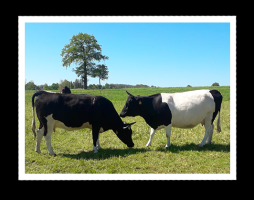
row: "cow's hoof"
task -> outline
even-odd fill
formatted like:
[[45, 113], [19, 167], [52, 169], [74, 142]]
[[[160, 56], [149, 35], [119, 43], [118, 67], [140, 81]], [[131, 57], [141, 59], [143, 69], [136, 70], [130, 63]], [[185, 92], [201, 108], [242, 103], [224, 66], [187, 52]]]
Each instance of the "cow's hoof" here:
[[151, 143], [147, 143], [146, 146], [147, 147], [151, 146]]
[[198, 146], [199, 147], [203, 147], [204, 145], [200, 143]]

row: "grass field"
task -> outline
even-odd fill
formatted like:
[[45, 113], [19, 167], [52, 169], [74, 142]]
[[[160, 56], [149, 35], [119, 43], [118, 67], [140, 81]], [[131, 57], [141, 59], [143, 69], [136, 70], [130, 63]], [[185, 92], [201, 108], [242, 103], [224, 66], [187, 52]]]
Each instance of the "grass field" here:
[[[110, 173], [123, 174], [132, 173], [136, 174], [147, 173], [155, 174], [159, 173], [172, 174], [226, 174], [230, 173], [230, 87], [183, 87], [181, 88], [158, 88], [136, 89], [126, 89], [134, 95], [141, 95], [145, 96], [162, 92], [180, 92], [198, 89], [216, 89], [220, 91], [223, 96], [221, 112], [221, 123], [222, 133], [217, 133], [215, 128], [213, 136], [212, 143], [201, 148], [197, 146], [203, 138], [205, 129], [200, 125], [192, 129], [184, 129], [172, 128], [171, 141], [171, 148], [165, 148], [166, 141], [165, 130], [156, 131], [151, 148], [145, 146], [149, 138], [150, 128], [141, 117], [127, 117], [122, 120], [129, 122], [138, 122], [132, 126], [134, 147], [130, 149], [118, 139], [114, 133], [110, 130], [100, 134], [100, 144], [102, 148], [95, 155], [92, 150], [92, 135], [90, 129], [77, 130], [68, 132], [62, 129], [56, 129], [52, 136], [52, 146], [57, 156], [50, 156], [43, 138], [41, 145], [41, 154], [34, 152], [36, 140], [33, 140], [33, 134], [31, 129], [32, 117], [32, 109], [31, 100], [32, 94], [36, 91], [25, 91], [25, 134], [25, 165], [25, 174], [48, 174], [57, 173], [64, 174], [95, 173], [106, 174]], [[75, 94], [83, 93], [103, 96], [111, 100], [118, 113], [120, 113], [125, 103], [127, 96], [125, 89], [107, 89], [103, 90], [71, 90]], [[36, 115], [36, 128], [38, 129], [39, 123]]]

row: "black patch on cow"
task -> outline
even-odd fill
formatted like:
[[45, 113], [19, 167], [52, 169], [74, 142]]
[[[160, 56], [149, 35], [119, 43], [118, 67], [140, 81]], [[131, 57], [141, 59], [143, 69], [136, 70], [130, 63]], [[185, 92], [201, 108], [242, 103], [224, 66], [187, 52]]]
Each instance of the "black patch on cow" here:
[[220, 92], [216, 90], [210, 90], [210, 92], [212, 95], [214, 99], [215, 105], [215, 110], [213, 114], [212, 123], [211, 121], [212, 125], [218, 112], [220, 112], [221, 107], [222, 99], [223, 98]]
[[148, 125], [154, 129], [156, 129], [160, 126], [163, 125], [167, 126], [172, 123], [171, 122], [172, 118], [172, 114], [167, 103], [163, 102], [162, 103], [162, 99], [161, 94], [157, 94], [146, 97], [139, 97], [137, 100], [142, 102], [139, 109], [139, 115], [143, 117]]

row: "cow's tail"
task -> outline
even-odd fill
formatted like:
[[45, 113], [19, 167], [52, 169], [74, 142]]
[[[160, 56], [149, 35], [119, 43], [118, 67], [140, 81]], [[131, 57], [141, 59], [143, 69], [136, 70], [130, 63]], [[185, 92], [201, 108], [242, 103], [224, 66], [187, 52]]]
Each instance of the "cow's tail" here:
[[220, 110], [218, 113], [217, 126], [217, 132], [220, 133], [221, 131], [220, 117]]
[[36, 127], [35, 121], [34, 108], [34, 98], [37, 96], [42, 94], [44, 92], [42, 91], [38, 91], [34, 93], [32, 97], [32, 111], [33, 115], [32, 124], [32, 130], [34, 134], [34, 140], [36, 137], [36, 131], [35, 133]]

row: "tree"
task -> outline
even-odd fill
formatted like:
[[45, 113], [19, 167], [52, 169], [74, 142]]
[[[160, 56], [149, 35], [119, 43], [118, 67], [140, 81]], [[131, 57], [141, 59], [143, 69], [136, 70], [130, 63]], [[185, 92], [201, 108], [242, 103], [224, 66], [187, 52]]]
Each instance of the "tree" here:
[[27, 90], [34, 90], [38, 87], [34, 84], [34, 81], [29, 81], [31, 82], [26, 83], [25, 88]]
[[52, 83], [51, 88], [51, 90], [58, 90], [59, 86], [59, 84], [57, 83]]
[[63, 80], [60, 80], [60, 84], [58, 85], [58, 89], [61, 90], [61, 88], [66, 86], [70, 88], [71, 90], [71, 85], [70, 87], [71, 83], [67, 80], [65, 78], [64, 82]]
[[93, 72], [92, 76], [93, 78], [98, 77], [99, 79], [99, 85], [101, 85], [100, 80], [104, 80], [108, 79], [108, 71], [109, 73], [107, 66], [103, 64], [101, 65], [97, 65]]
[[63, 57], [62, 60], [62, 65], [67, 68], [68, 66], [69, 68], [72, 63], [75, 63], [78, 67], [72, 70], [79, 76], [77, 77], [81, 77], [84, 83], [84, 89], [87, 89], [87, 76], [92, 76], [96, 64], [93, 61], [107, 60], [109, 58], [106, 56], [101, 54], [101, 45], [98, 44], [97, 41], [93, 35], [91, 35], [84, 33], [80, 33], [76, 35], [75, 35], [70, 39], [70, 43], [64, 46], [60, 55]]
[[213, 86], [219, 86], [219, 83], [216, 82], [211, 85]]
[[48, 84], [46, 82], [43, 86], [44, 91], [45, 90], [48, 90], [49, 88]]

